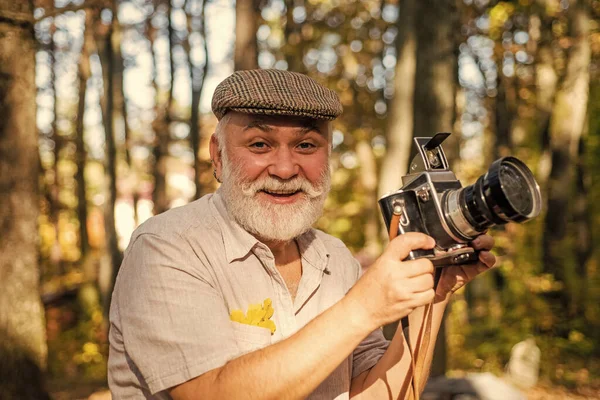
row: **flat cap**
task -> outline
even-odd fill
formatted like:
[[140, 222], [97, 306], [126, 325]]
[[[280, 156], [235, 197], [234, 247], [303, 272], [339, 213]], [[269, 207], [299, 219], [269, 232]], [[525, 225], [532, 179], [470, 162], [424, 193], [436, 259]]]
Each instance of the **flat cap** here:
[[317, 119], [332, 120], [338, 117], [342, 112], [342, 106], [336, 93], [321, 85], [311, 78], [303, 74], [273, 69], [259, 69], [237, 71], [221, 82], [215, 90], [212, 100], [212, 110], [219, 121], [229, 110], [251, 114], [302, 116]]

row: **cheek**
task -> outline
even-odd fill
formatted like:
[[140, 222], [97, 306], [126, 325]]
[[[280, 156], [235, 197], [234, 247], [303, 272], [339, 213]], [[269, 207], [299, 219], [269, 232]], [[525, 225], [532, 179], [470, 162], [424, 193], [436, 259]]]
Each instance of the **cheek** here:
[[268, 167], [268, 163], [264, 159], [251, 154], [237, 154], [232, 156], [232, 161], [235, 165], [239, 166], [241, 174], [244, 178], [244, 180], [254, 180], [261, 176], [265, 172]]
[[328, 172], [329, 166], [329, 157], [325, 154], [314, 158], [304, 163], [303, 168], [304, 172], [306, 176], [311, 182], [316, 183], [320, 181], [324, 173]]

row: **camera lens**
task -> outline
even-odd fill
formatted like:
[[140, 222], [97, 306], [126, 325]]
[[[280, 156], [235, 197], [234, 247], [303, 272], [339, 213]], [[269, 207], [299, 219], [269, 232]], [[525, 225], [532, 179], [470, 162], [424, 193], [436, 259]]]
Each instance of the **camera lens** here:
[[452, 231], [459, 237], [465, 240], [470, 240], [494, 225], [505, 224], [511, 221], [518, 222], [523, 222], [537, 216], [541, 209], [541, 197], [538, 185], [532, 173], [524, 163], [513, 157], [504, 157], [494, 162], [486, 174], [480, 177], [475, 184], [456, 190], [447, 192], [443, 201], [446, 218]]
[[519, 214], [528, 215], [533, 210], [533, 197], [528, 189], [529, 187], [526, 176], [515, 166], [507, 162], [506, 164], [501, 164], [499, 171], [499, 180], [508, 201], [511, 205]]

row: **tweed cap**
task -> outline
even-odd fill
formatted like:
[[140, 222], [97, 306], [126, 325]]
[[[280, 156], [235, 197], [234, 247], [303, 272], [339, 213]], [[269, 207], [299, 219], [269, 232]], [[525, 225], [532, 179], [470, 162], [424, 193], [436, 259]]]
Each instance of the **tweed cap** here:
[[219, 120], [230, 110], [251, 114], [283, 115], [300, 116], [324, 120], [332, 120], [338, 117], [342, 112], [342, 106], [336, 93], [321, 85], [311, 78], [302, 74], [286, 71], [273, 69], [237, 71], [221, 82], [215, 90], [212, 100], [212, 108], [213, 112]]

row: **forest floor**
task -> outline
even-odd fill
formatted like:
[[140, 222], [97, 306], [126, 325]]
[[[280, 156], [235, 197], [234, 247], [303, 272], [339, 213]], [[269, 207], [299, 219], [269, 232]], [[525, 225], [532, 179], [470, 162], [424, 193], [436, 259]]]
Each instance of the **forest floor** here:
[[595, 387], [587, 386], [574, 389], [568, 389], [562, 386], [539, 385], [525, 391], [528, 400], [539, 400], [554, 399], [567, 400], [600, 399], [600, 387]]

